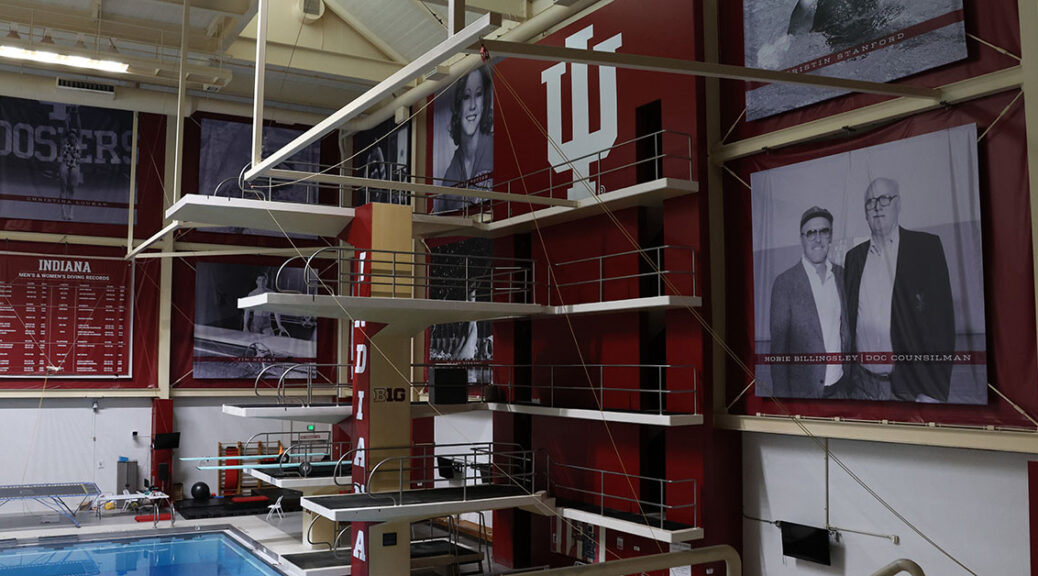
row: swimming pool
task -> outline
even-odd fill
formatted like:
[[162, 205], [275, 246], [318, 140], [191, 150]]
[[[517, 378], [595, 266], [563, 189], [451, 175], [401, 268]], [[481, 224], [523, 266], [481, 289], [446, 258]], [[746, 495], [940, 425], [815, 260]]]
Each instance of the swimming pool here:
[[268, 565], [227, 534], [220, 532], [197, 533], [91, 541], [65, 541], [21, 546], [0, 550], [0, 573], [4, 576], [222, 576], [284, 576], [281, 572]]

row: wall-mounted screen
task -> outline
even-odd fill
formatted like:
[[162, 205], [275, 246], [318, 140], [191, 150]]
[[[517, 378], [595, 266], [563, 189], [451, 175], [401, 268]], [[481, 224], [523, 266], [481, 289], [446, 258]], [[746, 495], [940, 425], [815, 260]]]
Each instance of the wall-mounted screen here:
[[752, 174], [752, 195], [756, 394], [765, 397], [872, 400], [970, 404], [987, 404], [986, 332], [976, 126], [971, 124]]

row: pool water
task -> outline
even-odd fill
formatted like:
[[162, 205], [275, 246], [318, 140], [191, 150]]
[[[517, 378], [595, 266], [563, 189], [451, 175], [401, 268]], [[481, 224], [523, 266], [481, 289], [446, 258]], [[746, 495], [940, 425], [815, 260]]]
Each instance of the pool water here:
[[263, 576], [282, 576], [282, 573], [269, 566], [223, 532], [199, 534], [24, 546], [0, 550], [0, 575], [5, 576]]

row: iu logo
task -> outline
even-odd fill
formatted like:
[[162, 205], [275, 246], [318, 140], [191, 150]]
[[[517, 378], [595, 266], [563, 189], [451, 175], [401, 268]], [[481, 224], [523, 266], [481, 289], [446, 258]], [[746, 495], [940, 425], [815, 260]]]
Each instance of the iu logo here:
[[[549, 163], [555, 166], [556, 173], [572, 170], [574, 183], [567, 191], [567, 197], [574, 200], [589, 196], [588, 190], [595, 190], [595, 182], [580, 180], [588, 177], [591, 163], [598, 160], [599, 156], [587, 156], [602, 151], [600, 158], [606, 158], [617, 137], [617, 105], [616, 72], [614, 67], [599, 67], [600, 126], [596, 132], [590, 132], [589, 113], [588, 64], [570, 63], [572, 102], [572, 138], [564, 143], [562, 135], [562, 79], [568, 65], [561, 62], [541, 72], [542, 84], [546, 84], [547, 102], [547, 119], [549, 139], [547, 152]], [[587, 49], [589, 40], [593, 37], [593, 26], [589, 26], [565, 39], [566, 48]], [[613, 52], [622, 45], [621, 34], [617, 34], [593, 46], [594, 51]]]

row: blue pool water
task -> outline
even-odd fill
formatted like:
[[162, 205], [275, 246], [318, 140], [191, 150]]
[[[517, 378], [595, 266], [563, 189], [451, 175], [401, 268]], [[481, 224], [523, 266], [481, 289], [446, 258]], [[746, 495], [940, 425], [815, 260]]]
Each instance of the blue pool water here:
[[198, 534], [29, 546], [12, 548], [0, 551], [0, 576], [278, 576], [283, 576], [224, 533], [205, 533]]

